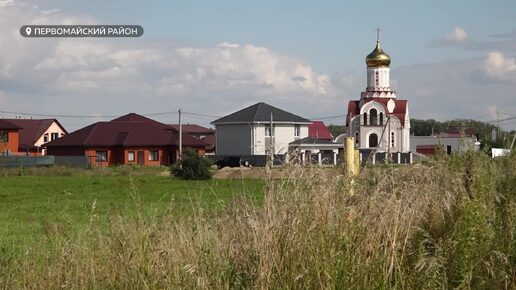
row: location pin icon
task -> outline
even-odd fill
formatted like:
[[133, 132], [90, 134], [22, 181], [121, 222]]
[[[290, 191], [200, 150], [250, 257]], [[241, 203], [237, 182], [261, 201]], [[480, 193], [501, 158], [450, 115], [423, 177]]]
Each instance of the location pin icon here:
[[25, 30], [27, 35], [30, 36], [32, 31], [31, 28], [32, 27], [26, 27]]

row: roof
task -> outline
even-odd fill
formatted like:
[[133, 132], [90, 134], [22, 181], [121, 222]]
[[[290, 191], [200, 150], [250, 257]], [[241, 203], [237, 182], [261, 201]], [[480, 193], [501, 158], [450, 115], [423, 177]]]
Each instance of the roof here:
[[273, 122], [298, 123], [305, 123], [309, 124], [312, 121], [299, 116], [285, 111], [275, 107], [262, 102], [253, 105], [236, 112], [216, 120], [210, 123], [217, 125], [218, 124], [245, 123], [270, 122], [272, 117]]
[[[166, 130], [169, 126], [133, 113], [113, 120], [109, 122], [98, 122], [78, 130], [46, 144], [47, 147], [58, 146], [79, 146], [83, 147], [104, 146], [108, 147], [113, 146], [166, 146], [179, 144], [179, 134]], [[203, 147], [207, 145], [199, 139], [184, 134], [182, 142], [184, 146]]]
[[313, 138], [309, 137], [306, 137], [289, 143], [289, 145], [305, 145], [309, 144], [320, 145], [336, 145], [343, 146], [343, 144], [333, 142], [332, 140], [320, 139]]
[[112, 120], [109, 122], [141, 122], [153, 125], [160, 128], [164, 129], [168, 129], [170, 127], [167, 125], [154, 120], [135, 113], [130, 113], [128, 114], [127, 114]]
[[[374, 101], [379, 103], [383, 105], [386, 112], [387, 112], [387, 105], [388, 101], [392, 99], [395, 103], [395, 107], [392, 115], [396, 116], [404, 126], [405, 124], [405, 120], [407, 109], [407, 100], [403, 100], [391, 98], [364, 98], [362, 106], [370, 102]], [[351, 119], [353, 117], [360, 114], [360, 101], [353, 100], [348, 102], [348, 113], [346, 119], [346, 126], [348, 126]]]
[[29, 149], [34, 147], [34, 145], [54, 122], [67, 134], [67, 132], [61, 124], [55, 119], [6, 119], [11, 123], [16, 125], [20, 127], [19, 134], [19, 147], [23, 149]]
[[208, 144], [207, 149], [208, 150], [213, 150], [215, 148], [216, 144], [216, 137], [213, 133], [212, 135], [208, 135], [201, 140]]
[[332, 140], [333, 140], [333, 137], [326, 126], [325, 125], [323, 121], [314, 121], [313, 123], [308, 126], [308, 136], [315, 139]]
[[[182, 131], [183, 133], [192, 134], [214, 134], [216, 131], [210, 128], [203, 127], [199, 125], [193, 124], [182, 124]], [[179, 131], [179, 124], [168, 124], [169, 127], [177, 131]]]
[[0, 129], [14, 130], [15, 129], [21, 129], [21, 127], [14, 124], [9, 121], [8, 121], [4, 119], [0, 119]]

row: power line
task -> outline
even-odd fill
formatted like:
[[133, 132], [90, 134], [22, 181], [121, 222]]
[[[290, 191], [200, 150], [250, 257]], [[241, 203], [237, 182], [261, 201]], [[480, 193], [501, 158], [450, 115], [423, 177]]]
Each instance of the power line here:
[[321, 117], [317, 117], [309, 118], [311, 120], [326, 120], [331, 119], [342, 118], [348, 116], [345, 114], [343, 115], [326, 116]]
[[[119, 115], [71, 115], [51, 114], [31, 113], [23, 112], [1, 111], [0, 112], [0, 113], [16, 115], [31, 116], [44, 117], [65, 118], [116, 118], [121, 116]], [[163, 115], [176, 114], [179, 112], [175, 111], [171, 111], [173, 112], [165, 112], [153, 113], [141, 114], [144, 116], [154, 116]]]

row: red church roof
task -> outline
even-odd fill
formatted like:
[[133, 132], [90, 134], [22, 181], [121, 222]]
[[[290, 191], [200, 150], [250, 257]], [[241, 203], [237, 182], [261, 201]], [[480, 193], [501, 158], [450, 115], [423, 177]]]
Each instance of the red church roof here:
[[[395, 107], [393, 113], [393, 115], [397, 117], [404, 126], [405, 124], [405, 118], [407, 110], [407, 100], [392, 99], [395, 103]], [[352, 117], [360, 114], [360, 101], [355, 100], [351, 100], [348, 104], [348, 113], [346, 117], [346, 126], [349, 126], [349, 123]], [[365, 98], [362, 106], [372, 101], [378, 102], [383, 105], [386, 112], [387, 110], [387, 102], [392, 98]]]

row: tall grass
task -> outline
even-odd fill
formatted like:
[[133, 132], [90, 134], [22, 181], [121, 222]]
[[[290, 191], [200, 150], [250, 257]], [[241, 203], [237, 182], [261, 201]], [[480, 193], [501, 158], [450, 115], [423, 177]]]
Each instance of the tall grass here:
[[[0, 251], [0, 288], [143, 289], [247, 289], [251, 288], [274, 289], [516, 289], [516, 157], [510, 157], [491, 160], [480, 154], [468, 153], [428, 166], [369, 168], [355, 183], [354, 195], [350, 195], [345, 176], [328, 176], [315, 167], [307, 168], [292, 166], [289, 178], [280, 180], [269, 178], [263, 205], [257, 205], [244, 198], [238, 199], [223, 211], [215, 214], [206, 214], [200, 205], [191, 205], [195, 208], [193, 216], [178, 218], [167, 215], [145, 214], [140, 210], [137, 215], [112, 214], [108, 228], [98, 226], [95, 202], [91, 210], [91, 222], [88, 230], [73, 236], [63, 235], [57, 228], [47, 234], [46, 239], [19, 255], [2, 258]], [[137, 188], [134, 188], [134, 201], [139, 204]]]

